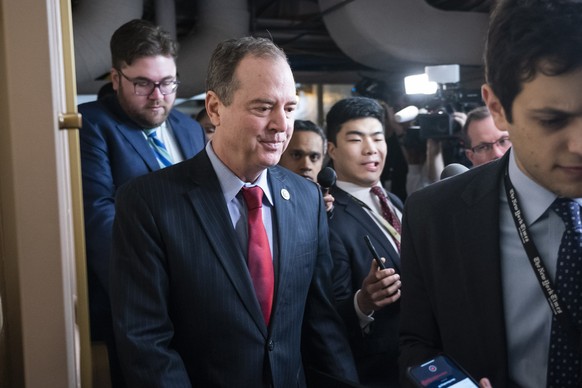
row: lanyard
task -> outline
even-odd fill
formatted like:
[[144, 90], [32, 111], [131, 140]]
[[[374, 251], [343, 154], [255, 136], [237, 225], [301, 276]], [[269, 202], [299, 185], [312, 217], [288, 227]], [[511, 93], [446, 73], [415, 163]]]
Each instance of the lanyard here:
[[514, 187], [509, 179], [508, 164], [505, 169], [504, 180], [506, 193], [512, 216], [514, 221], [523, 246], [536, 276], [552, 312], [561, 323], [566, 327], [570, 328], [570, 332], [581, 340], [582, 338], [580, 331], [568, 317], [568, 312], [565, 306], [561, 305], [559, 298], [555, 291], [555, 288], [547, 270], [531, 237], [523, 216], [523, 214]]

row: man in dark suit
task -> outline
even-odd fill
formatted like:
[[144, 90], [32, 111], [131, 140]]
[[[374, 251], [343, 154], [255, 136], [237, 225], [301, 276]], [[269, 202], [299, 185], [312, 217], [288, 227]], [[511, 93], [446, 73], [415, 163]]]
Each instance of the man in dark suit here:
[[[222, 42], [214, 51], [208, 67], [206, 109], [216, 129], [205, 150], [189, 161], [134, 180], [119, 190], [114, 235], [111, 284], [114, 325], [122, 366], [129, 385], [137, 387], [302, 387], [306, 385], [305, 374], [308, 366], [341, 378], [357, 380], [357, 375], [339, 316], [333, 307], [331, 288], [331, 263], [325, 208], [320, 191], [314, 183], [276, 165], [292, 134], [297, 99], [294, 80], [284, 52], [268, 40], [250, 37]], [[259, 192], [261, 205], [247, 205], [247, 192]], [[255, 232], [264, 238], [260, 249], [256, 247]], [[254, 270], [255, 266], [261, 266], [260, 277]]]
[[112, 376], [114, 386], [120, 385], [113, 338], [109, 292], [109, 264], [116, 189], [132, 178], [160, 169], [162, 165], [158, 160], [154, 149], [148, 142], [147, 130], [155, 129], [158, 140], [163, 141], [172, 163], [191, 158], [204, 147], [204, 134], [198, 123], [172, 108], [178, 83], [176, 76], [176, 44], [169, 35], [147, 21], [135, 20], [122, 25], [111, 37], [112, 70], [111, 76], [114, 93], [97, 101], [80, 105], [79, 110], [83, 117], [83, 125], [80, 136], [87, 262], [92, 341], [105, 341], [108, 345]]
[[[502, 158], [440, 182], [408, 197], [403, 219], [401, 321], [400, 342], [402, 375], [411, 366], [422, 363], [442, 352], [447, 353], [485, 386], [504, 387], [580, 387], [582, 307], [580, 295], [581, 273], [580, 205], [582, 201], [582, 22], [582, 3], [574, 1], [537, 1], [508, 0], [500, 2], [492, 13], [485, 56], [487, 83], [482, 88], [483, 97], [498, 129], [508, 132], [513, 146]], [[411, 384], [403, 377], [406, 387]]]
[[[334, 292], [338, 309], [346, 325], [361, 383], [371, 387], [398, 387], [398, 368], [397, 363], [400, 284], [399, 233], [402, 204], [397, 197], [385, 191], [381, 185], [380, 180], [386, 158], [387, 145], [385, 139], [385, 110], [376, 100], [362, 97], [352, 97], [337, 102], [327, 114], [328, 151], [337, 175], [337, 181], [330, 192], [335, 198], [334, 215], [329, 219], [330, 235], [330, 245], [334, 262]], [[385, 269], [380, 270], [363, 239], [367, 234], [384, 260]]]

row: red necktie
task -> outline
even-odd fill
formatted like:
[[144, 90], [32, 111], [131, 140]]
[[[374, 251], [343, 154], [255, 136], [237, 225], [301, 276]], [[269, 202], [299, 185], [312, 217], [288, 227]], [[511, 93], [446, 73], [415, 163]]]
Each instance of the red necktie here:
[[[371, 190], [372, 193], [376, 195], [379, 199], [382, 211], [382, 215], [399, 234], [401, 233], [401, 225], [400, 221], [389, 205], [388, 199], [381, 188], [377, 186], [373, 186]], [[398, 240], [394, 238], [394, 241], [399, 251], [400, 249], [400, 244]]]
[[242, 193], [246, 203], [248, 211], [248, 253], [247, 257], [249, 270], [258, 300], [262, 310], [265, 321], [268, 327], [271, 313], [274, 290], [274, 277], [273, 266], [268, 237], [262, 219], [262, 202], [263, 192], [261, 188], [257, 186], [251, 187], [242, 187]]

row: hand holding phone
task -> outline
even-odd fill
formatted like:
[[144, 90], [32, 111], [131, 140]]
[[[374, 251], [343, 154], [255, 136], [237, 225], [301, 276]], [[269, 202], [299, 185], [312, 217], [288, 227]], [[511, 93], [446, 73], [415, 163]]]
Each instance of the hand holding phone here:
[[373, 245], [368, 235], [365, 235], [364, 238], [369, 250], [373, 257], [376, 261], [378, 265], [378, 266], [381, 270], [386, 269], [386, 267], [384, 263], [381, 259], [379, 255]]
[[417, 387], [424, 388], [442, 387], [453, 388], [479, 388], [478, 383], [459, 365], [450, 358], [442, 354], [422, 364], [408, 368], [407, 373], [410, 380], [414, 382]]

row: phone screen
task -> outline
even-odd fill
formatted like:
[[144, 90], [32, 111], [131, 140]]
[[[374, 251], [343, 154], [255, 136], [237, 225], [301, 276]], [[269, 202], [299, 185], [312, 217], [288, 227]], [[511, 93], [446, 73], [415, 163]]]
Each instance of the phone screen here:
[[457, 365], [449, 358], [443, 355], [439, 355], [433, 359], [420, 365], [409, 368], [408, 375], [419, 387], [442, 388], [474, 388], [478, 386], [474, 380], [461, 368]]

